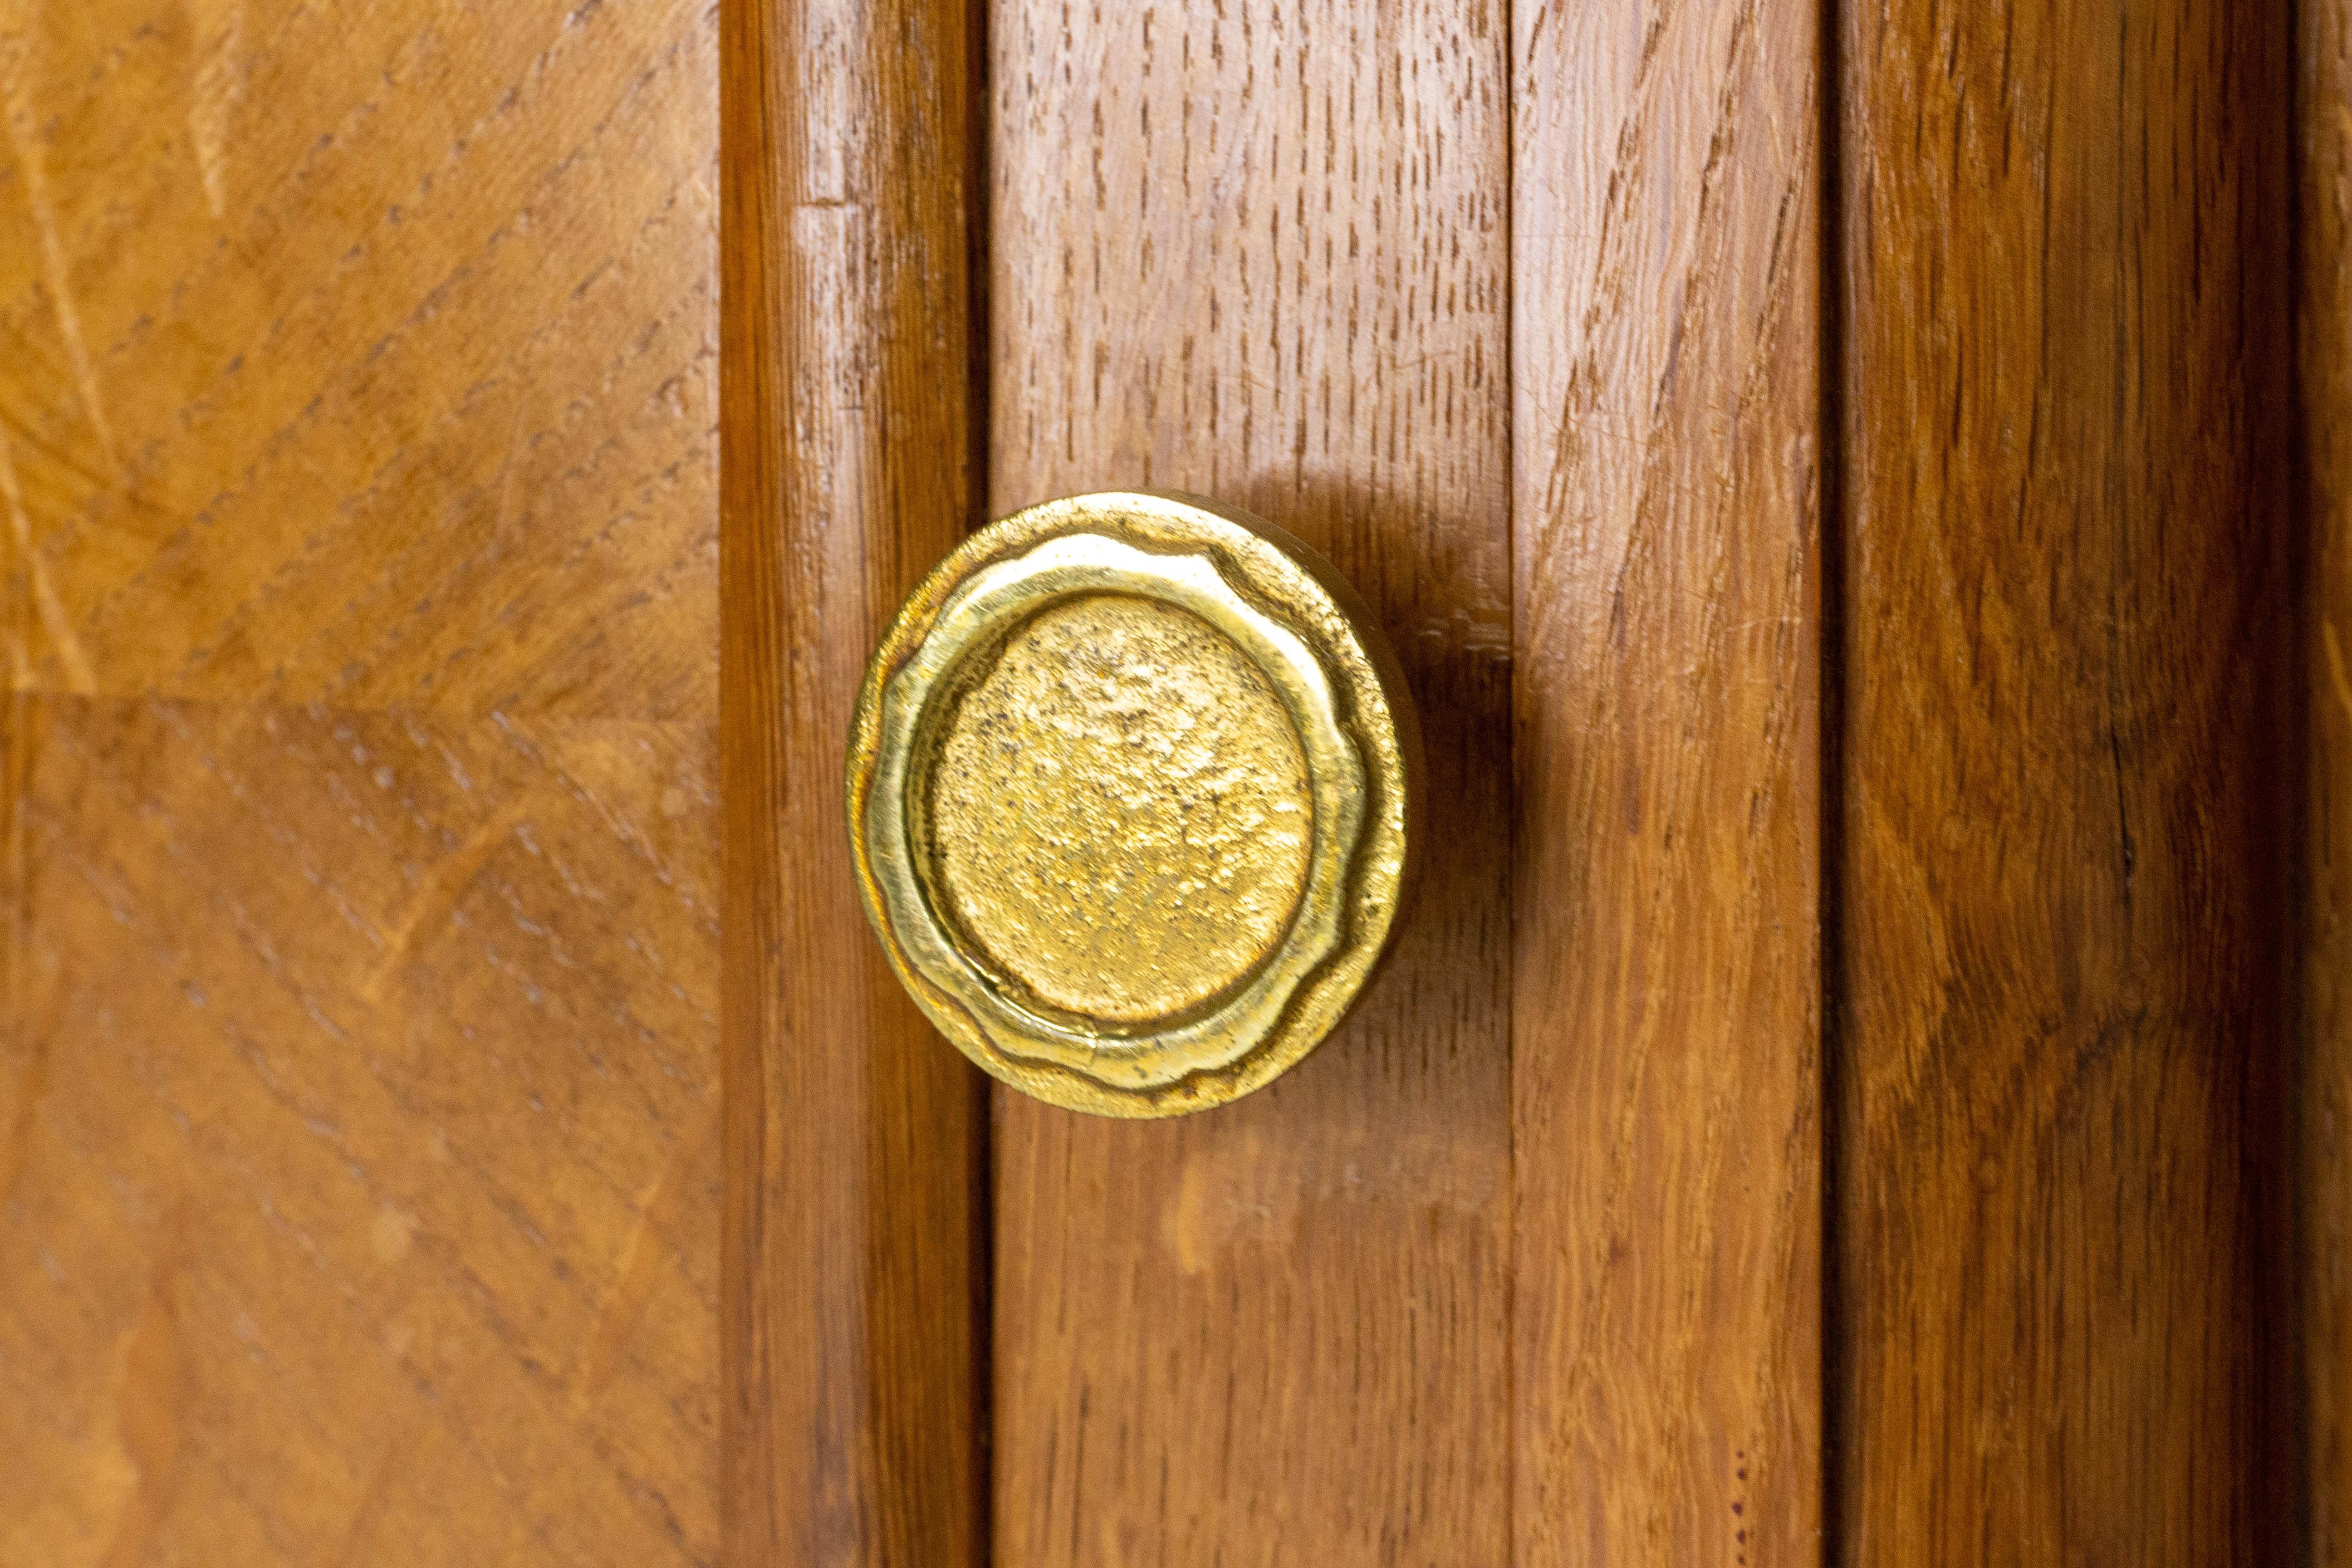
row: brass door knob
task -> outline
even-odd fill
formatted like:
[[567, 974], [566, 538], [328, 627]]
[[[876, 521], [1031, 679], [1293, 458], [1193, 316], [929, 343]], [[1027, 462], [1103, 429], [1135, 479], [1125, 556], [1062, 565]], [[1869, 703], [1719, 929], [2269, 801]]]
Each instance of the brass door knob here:
[[1407, 888], [1422, 795], [1418, 729], [1398, 665], [1360, 600], [1328, 562], [1261, 519], [1193, 497], [1111, 492], [1047, 502], [987, 526], [944, 560], [908, 599], [872, 659], [856, 716], [846, 772], [853, 855], [869, 916], [898, 976], [940, 1031], [983, 1068], [1013, 1087], [1066, 1108], [1121, 1117], [1171, 1116], [1229, 1101], [1273, 1079], [1327, 1037], [1364, 986], [1395, 925]]

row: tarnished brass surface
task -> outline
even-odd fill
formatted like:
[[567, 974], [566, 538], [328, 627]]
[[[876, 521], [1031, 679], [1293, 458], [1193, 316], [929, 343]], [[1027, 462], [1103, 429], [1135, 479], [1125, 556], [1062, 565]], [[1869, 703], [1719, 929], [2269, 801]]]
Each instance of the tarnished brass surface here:
[[902, 981], [944, 1034], [992, 1075], [1051, 1102], [1099, 1114], [1159, 1117], [1220, 1104], [1270, 1080], [1327, 1036], [1370, 976], [1404, 896], [1419, 792], [1417, 732], [1395, 664], [1354, 595], [1326, 563], [1258, 519], [1186, 498], [1123, 492], [1051, 502], [992, 524], [951, 554], [909, 598], [868, 668], [847, 759], [852, 846], [869, 914]]

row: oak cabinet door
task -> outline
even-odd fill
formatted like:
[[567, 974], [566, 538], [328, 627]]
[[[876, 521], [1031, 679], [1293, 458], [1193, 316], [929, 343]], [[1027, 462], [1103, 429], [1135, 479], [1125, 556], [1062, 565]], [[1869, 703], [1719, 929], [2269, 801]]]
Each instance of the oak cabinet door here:
[[[1679, 4], [1026, 0], [0, 1], [0, 1564], [633, 1563], [886, 1568], [2336, 1562], [2352, 1513], [2345, 1270], [2347, 896], [2346, 60], [2344, 0], [1679, 0]], [[929, 1026], [866, 926], [847, 842], [843, 764], [866, 663], [905, 595], [977, 527], [1040, 500], [1114, 488], [1190, 492], [1271, 519], [1336, 563], [1398, 653], [1427, 747], [1422, 885], [1379, 975], [1334, 1036], [1269, 1086], [1198, 1116], [1118, 1121], [992, 1087]]]
[[[2299, 1468], [2295, 1385], [2332, 1363], [2334, 1170], [2315, 1152], [2293, 1199], [2303, 1089], [2332, 1094], [2326, 813], [2340, 714], [2305, 747], [2303, 568], [2333, 515], [2305, 506], [2294, 455], [2337, 397], [2329, 346], [2296, 394], [2294, 287], [2336, 309], [2335, 132], [2299, 210], [2288, 201], [2294, 47], [2283, 5], [1476, 6], [1361, 3], [1117, 7], [929, 0], [847, 7], [784, 1], [735, 11], [723, 53], [726, 465], [731, 952], [753, 994], [731, 993], [730, 1366], [752, 1367], [730, 1447], [735, 1545], [751, 1560], [1053, 1563], [2265, 1561], [2334, 1539], [2332, 1405], [2315, 1400]], [[1134, 1123], [1077, 1116], [980, 1082], [929, 1035], [861, 931], [831, 781], [866, 653], [903, 593], [971, 526], [1050, 497], [1116, 488], [1186, 489], [1262, 513], [1328, 554], [1365, 595], [1403, 657], [1429, 734], [1429, 879], [1387, 969], [1336, 1037], [1269, 1089], [1196, 1118]], [[2326, 6], [2305, 27], [2307, 117], [2339, 100]], [[2299, 1051], [2297, 973], [2320, 989]]]

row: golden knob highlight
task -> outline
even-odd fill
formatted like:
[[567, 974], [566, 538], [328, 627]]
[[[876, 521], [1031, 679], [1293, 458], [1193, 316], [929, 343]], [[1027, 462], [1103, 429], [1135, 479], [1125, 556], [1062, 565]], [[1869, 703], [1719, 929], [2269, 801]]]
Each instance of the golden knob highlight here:
[[1422, 795], [1419, 731], [1399, 667], [1362, 602], [1328, 563], [1264, 520], [1196, 498], [1125, 491], [1049, 501], [992, 524], [948, 556], [909, 596], [872, 659], [853, 725], [846, 779], [853, 857], [868, 915], [899, 979], [942, 1034], [985, 1070], [1018, 1089], [1067, 1109], [1120, 1117], [1173, 1116], [1227, 1102], [1270, 1081], [1326, 1038], [1363, 988], [1396, 926], [1412, 873]]

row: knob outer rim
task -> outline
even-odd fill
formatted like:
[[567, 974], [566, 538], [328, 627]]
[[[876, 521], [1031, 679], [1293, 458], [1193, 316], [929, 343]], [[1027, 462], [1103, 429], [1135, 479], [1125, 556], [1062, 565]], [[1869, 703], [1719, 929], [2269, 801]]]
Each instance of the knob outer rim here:
[[[849, 847], [865, 909], [895, 974], [935, 1026], [975, 1064], [1012, 1088], [1066, 1109], [1124, 1120], [1188, 1115], [1229, 1102], [1274, 1080], [1329, 1038], [1369, 987], [1391, 945], [1418, 879], [1425, 788], [1420, 725], [1403, 669], [1364, 599], [1328, 560], [1280, 527], [1237, 508], [1181, 491], [1108, 491], [1051, 501], [1013, 513], [976, 531], [932, 570], [904, 602], [871, 658], [854, 717], [845, 770]], [[1279, 1023], [1240, 1058], [1147, 1089], [1113, 1082], [1002, 1046], [1003, 1017], [983, 1021], [914, 963], [898, 935], [867, 837], [875, 816], [868, 801], [882, 773], [883, 709], [890, 682], [916, 655], [950, 597], [976, 573], [1059, 537], [1087, 532], [1162, 552], [1208, 552], [1313, 647], [1333, 685], [1343, 688], [1366, 777], [1367, 808], [1351, 864], [1339, 882], [1345, 939], [1333, 955], [1298, 983]]]

